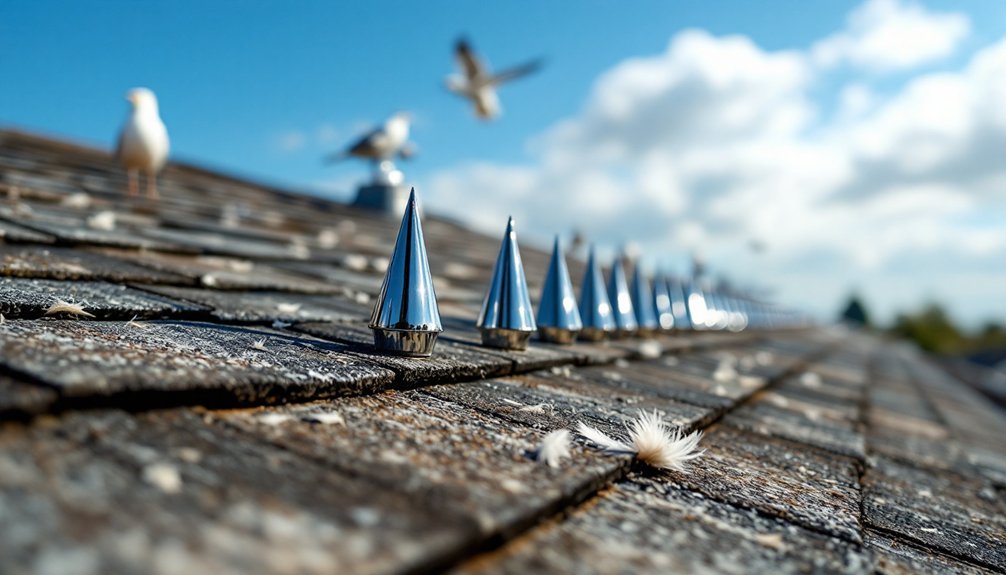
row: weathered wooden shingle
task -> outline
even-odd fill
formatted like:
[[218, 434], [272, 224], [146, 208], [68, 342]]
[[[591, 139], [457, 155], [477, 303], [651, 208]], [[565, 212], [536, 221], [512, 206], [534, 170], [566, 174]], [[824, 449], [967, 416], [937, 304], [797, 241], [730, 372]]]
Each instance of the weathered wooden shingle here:
[[152, 573], [184, 571], [224, 573], [388, 573], [422, 566], [465, 545], [480, 526], [452, 508], [435, 507], [432, 502], [375, 484], [371, 479], [348, 474], [224, 426], [206, 424], [201, 416], [188, 412], [170, 412], [133, 417], [116, 411], [72, 417], [63, 422], [0, 434], [0, 509], [5, 521], [0, 533], [0, 560], [5, 572]]
[[543, 525], [489, 560], [476, 560], [462, 567], [460, 573], [581, 573], [585, 574], [634, 573], [719, 573], [743, 575], [751, 573], [869, 573], [869, 558], [853, 545], [745, 508], [732, 506], [674, 486], [656, 477], [634, 476], [574, 512], [562, 522]]
[[173, 317], [183, 315], [193, 315], [208, 311], [207, 307], [130, 288], [124, 285], [105, 282], [85, 281], [61, 281], [38, 279], [6, 278], [0, 277], [0, 312], [8, 319], [31, 319], [43, 317], [54, 304], [60, 301], [77, 304], [95, 320], [127, 320], [135, 318]]
[[306, 322], [366, 321], [370, 312], [370, 305], [341, 296], [330, 294], [300, 294], [288, 292], [262, 291], [224, 291], [212, 289], [149, 285], [140, 288], [178, 300], [189, 301], [207, 309], [212, 316], [220, 321], [270, 323], [277, 321], [286, 323]]
[[329, 340], [343, 343], [351, 353], [395, 372], [398, 385], [402, 387], [412, 387], [506, 375], [513, 371], [512, 362], [496, 355], [484, 352], [479, 348], [441, 339], [437, 342], [434, 356], [429, 358], [411, 358], [386, 354], [374, 349], [372, 331], [363, 325], [353, 324], [301, 323], [294, 326], [296, 330]]
[[0, 276], [62, 280], [101, 280], [119, 283], [132, 282], [151, 283], [190, 283], [187, 279], [179, 275], [164, 271], [155, 270], [85, 251], [59, 247], [44, 247], [19, 245], [15, 246], [0, 245]]
[[891, 533], [916, 544], [933, 548], [945, 554], [962, 556], [975, 563], [993, 569], [1006, 570], [1006, 509], [999, 494], [989, 483], [944, 472], [914, 468], [878, 458], [873, 458], [863, 478], [863, 516], [867, 525]]
[[345, 353], [345, 346], [277, 332], [181, 321], [156, 321], [139, 323], [48, 320], [44, 321], [8, 321], [0, 326], [1, 365], [5, 368], [45, 382], [57, 388], [64, 397], [83, 399], [133, 394], [170, 403], [228, 398], [238, 402], [287, 401], [302, 398], [358, 394], [382, 389], [394, 379], [390, 371]]
[[535, 460], [536, 450], [544, 433], [488, 413], [414, 391], [255, 411], [226, 412], [216, 416], [221, 423], [233, 426], [354, 477], [366, 478], [374, 489], [402, 493], [453, 516], [466, 518], [474, 545], [502, 535], [512, 536], [600, 488], [624, 466], [624, 462], [575, 445], [569, 458], [563, 459], [555, 469]]
[[857, 544], [861, 543], [861, 529], [859, 503], [859, 464], [856, 460], [762, 435], [747, 433], [722, 424], [710, 431], [703, 442], [706, 452], [701, 465], [694, 465], [688, 474], [674, 473], [669, 474], [671, 480], [714, 499], [740, 507], [755, 509], [762, 513]]
[[5, 375], [0, 375], [0, 421], [6, 416], [13, 416], [43, 413], [57, 400], [57, 393], [49, 387], [19, 381]]

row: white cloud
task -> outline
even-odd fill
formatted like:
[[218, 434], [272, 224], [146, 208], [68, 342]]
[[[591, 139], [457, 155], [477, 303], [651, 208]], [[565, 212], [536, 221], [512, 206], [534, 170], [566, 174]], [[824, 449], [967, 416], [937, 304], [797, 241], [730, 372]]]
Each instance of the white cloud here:
[[965, 15], [954, 13], [932, 13], [911, 0], [870, 0], [850, 15], [846, 29], [815, 44], [810, 54], [817, 64], [825, 67], [848, 63], [858, 67], [879, 71], [906, 69], [950, 56], [970, 31], [970, 21]]
[[295, 152], [301, 150], [305, 145], [307, 141], [307, 137], [303, 132], [296, 130], [291, 130], [279, 135], [275, 141], [275, 145], [278, 150], [285, 153]]
[[322, 123], [316, 130], [316, 141], [322, 145], [328, 145], [336, 143], [341, 133], [330, 123]]
[[332, 151], [340, 145], [344, 144], [343, 140], [353, 136], [358, 130], [344, 130], [337, 127], [332, 122], [323, 122], [312, 128], [297, 128], [288, 130], [277, 135], [273, 138], [272, 145], [275, 150], [285, 154], [302, 153], [315, 155], [321, 152]]
[[[827, 72], [819, 67], [821, 42], [806, 51], [769, 52], [741, 36], [717, 37], [691, 29], [675, 36], [664, 53], [624, 61], [599, 76], [581, 112], [531, 139], [532, 162], [523, 165], [469, 164], [435, 173], [429, 180], [429, 205], [461, 217], [493, 233], [512, 212], [525, 234], [538, 239], [576, 228], [611, 246], [634, 239], [648, 252], [650, 262], [666, 261], [663, 255], [701, 248], [710, 262], [738, 277], [771, 283], [781, 277], [798, 283], [779, 287], [791, 301], [831, 313], [838, 303], [829, 299], [864, 278], [862, 287], [913, 285], [904, 276], [915, 277], [914, 287], [897, 300], [904, 306], [942, 284], [941, 262], [950, 259], [975, 274], [1006, 249], [1006, 226], [987, 224], [989, 214], [1006, 215], [1006, 165], [1001, 158], [1006, 136], [1006, 39], [976, 52], [962, 70], [915, 76], [893, 93], [877, 93], [864, 78], [842, 88], [833, 110], [823, 108], [812, 96]], [[904, 40], [905, 55], [888, 54], [887, 66], [915, 64], [947, 52], [967, 28], [966, 17], [954, 14], [933, 15], [920, 7], [873, 0], [852, 15], [850, 29], [824, 41], [846, 38], [844, 57], [852, 61], [881, 48], [890, 38], [924, 36], [947, 48], [921, 50], [914, 40]], [[962, 302], [958, 310], [975, 317], [1000, 297], [996, 286], [987, 286], [987, 301]], [[768, 245], [768, 253], [755, 257], [747, 246], [753, 238]], [[900, 264], [921, 257], [929, 263], [908, 269]], [[802, 289], [828, 282], [830, 289]]]

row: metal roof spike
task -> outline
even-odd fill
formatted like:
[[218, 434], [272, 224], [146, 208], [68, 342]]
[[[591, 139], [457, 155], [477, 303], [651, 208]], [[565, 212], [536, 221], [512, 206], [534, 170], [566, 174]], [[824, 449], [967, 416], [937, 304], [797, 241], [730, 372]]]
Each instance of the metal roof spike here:
[[673, 315], [674, 327], [677, 330], [690, 330], [694, 329], [689, 312], [688, 301], [688, 294], [686, 286], [677, 278], [665, 278], [665, 283], [671, 304], [671, 311]]
[[555, 343], [567, 344], [572, 343], [583, 326], [569, 273], [561, 247], [559, 237], [556, 235], [552, 254], [540, 301], [537, 317], [539, 336], [542, 340]]
[[443, 331], [418, 210], [415, 189], [413, 188], [406, 206], [392, 256], [368, 326], [374, 331], [375, 348], [391, 354], [419, 357], [428, 357], [432, 354], [438, 334]]
[[654, 277], [652, 290], [654, 311], [659, 328], [665, 330], [669, 330], [675, 328], [675, 321], [670, 294], [667, 281], [665, 277], [659, 274]]
[[649, 282], [642, 272], [641, 266], [637, 262], [634, 269], [632, 285], [630, 291], [633, 308], [635, 312], [635, 316], [639, 329], [650, 332], [656, 331], [660, 327], [658, 322], [652, 294], [650, 288]]
[[513, 218], [510, 217], [502, 240], [493, 275], [477, 321], [477, 326], [482, 333], [483, 346], [517, 350], [526, 350], [529, 337], [537, 328], [527, 286], [525, 274], [520, 255]]
[[607, 288], [609, 299], [612, 305], [613, 316], [617, 327], [616, 333], [620, 336], [625, 336], [633, 334], [638, 331], [639, 325], [636, 319], [632, 300], [627, 283], [623, 265], [619, 257], [613, 261]]
[[585, 340], [596, 341], [603, 340], [614, 332], [617, 326], [614, 319], [611, 305], [596, 258], [594, 247], [591, 246], [586, 269], [581, 284], [579, 306], [579, 312], [583, 325], [579, 338]]

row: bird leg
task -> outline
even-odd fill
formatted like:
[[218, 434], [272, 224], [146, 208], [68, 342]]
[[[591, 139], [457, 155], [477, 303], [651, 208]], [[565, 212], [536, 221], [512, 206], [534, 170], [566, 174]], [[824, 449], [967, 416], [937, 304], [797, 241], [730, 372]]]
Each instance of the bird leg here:
[[139, 175], [138, 170], [134, 169], [128, 169], [128, 196], [134, 196], [138, 195], [139, 191]]
[[148, 171], [146, 180], [147, 184], [147, 197], [155, 200], [159, 199], [159, 193], [157, 189], [156, 178], [156, 174], [149, 172]]

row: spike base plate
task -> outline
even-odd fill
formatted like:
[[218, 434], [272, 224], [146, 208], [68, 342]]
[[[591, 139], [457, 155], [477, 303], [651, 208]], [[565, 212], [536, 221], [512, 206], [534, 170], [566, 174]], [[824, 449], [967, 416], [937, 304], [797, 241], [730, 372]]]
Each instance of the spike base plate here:
[[539, 326], [538, 329], [539, 337], [542, 341], [566, 345], [571, 344], [576, 340], [579, 330], [572, 330], [563, 328]]
[[598, 328], [586, 327], [579, 332], [578, 337], [580, 340], [589, 341], [602, 341], [609, 338], [614, 333], [610, 330], [606, 330]]
[[439, 331], [412, 331], [377, 328], [372, 328], [374, 335], [374, 346], [380, 351], [388, 354], [422, 358], [431, 356], [435, 346]]
[[483, 346], [489, 347], [521, 351], [527, 348], [529, 337], [535, 332], [508, 329], [490, 328], [481, 328]]

